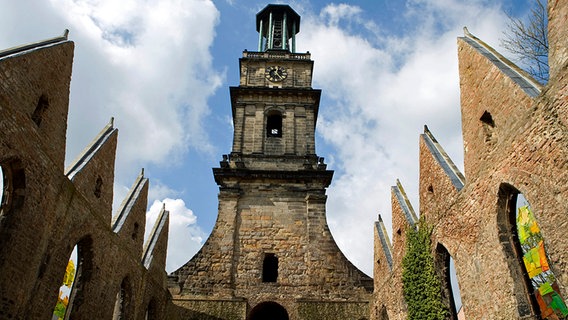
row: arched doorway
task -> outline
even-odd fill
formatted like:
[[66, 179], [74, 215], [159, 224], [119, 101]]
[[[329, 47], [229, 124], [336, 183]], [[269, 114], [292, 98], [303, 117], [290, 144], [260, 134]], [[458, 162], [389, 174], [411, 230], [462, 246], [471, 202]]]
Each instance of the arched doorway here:
[[267, 302], [263, 302], [254, 307], [251, 311], [249, 315], [248, 320], [289, 320], [288, 314], [285, 308], [276, 302], [269, 301]]

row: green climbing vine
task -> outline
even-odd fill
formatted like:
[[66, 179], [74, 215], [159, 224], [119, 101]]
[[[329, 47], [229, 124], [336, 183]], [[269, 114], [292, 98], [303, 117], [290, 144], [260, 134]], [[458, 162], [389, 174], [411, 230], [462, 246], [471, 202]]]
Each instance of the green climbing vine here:
[[402, 279], [403, 283], [403, 294], [408, 307], [407, 308], [408, 314], [407, 319], [412, 320], [443, 320], [449, 318], [449, 312], [448, 308], [442, 301], [441, 282], [436, 272], [431, 249], [431, 236], [433, 228], [426, 223], [422, 217], [417, 225], [418, 229], [410, 228], [406, 231], [407, 249], [402, 263], [403, 269]]

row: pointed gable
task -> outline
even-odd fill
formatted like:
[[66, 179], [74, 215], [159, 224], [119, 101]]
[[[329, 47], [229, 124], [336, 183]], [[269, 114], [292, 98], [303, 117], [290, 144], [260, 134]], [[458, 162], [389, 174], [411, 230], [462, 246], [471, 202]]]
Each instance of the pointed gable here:
[[66, 170], [65, 174], [74, 184], [76, 188], [89, 202], [94, 212], [100, 213], [103, 219], [110, 222], [112, 210], [114, 178], [114, 172], [118, 130], [113, 127], [113, 119], [83, 151], [78, 157]]
[[464, 172], [467, 177], [477, 176], [479, 170], [488, 169], [485, 165], [493, 154], [499, 149], [499, 144], [508, 137], [506, 135], [523, 120], [529, 108], [534, 105], [535, 97], [539, 96], [542, 89], [540, 85], [526, 73], [506, 59], [485, 43], [469, 33], [466, 28], [464, 37], [458, 38], [458, 49], [460, 84], [460, 96], [464, 150]]
[[131, 246], [131, 250], [141, 257], [143, 248], [143, 242], [146, 219], [146, 212], [148, 193], [148, 179], [144, 177], [144, 170], [142, 170], [121, 205], [117, 213], [113, 219], [112, 226], [113, 232], [117, 233], [119, 237], [125, 240]]
[[414, 228], [418, 220], [415, 212], [410, 202], [402, 185], [398, 179], [396, 185], [391, 187], [392, 220], [393, 230], [393, 241], [392, 245], [393, 249], [393, 265], [401, 265], [403, 256], [406, 249], [406, 230], [409, 228]]
[[27, 118], [29, 126], [22, 126], [21, 130], [28, 129], [26, 133], [26, 139], [37, 139], [42, 149], [61, 171], [64, 167], [68, 106], [74, 47], [74, 43], [67, 40], [67, 30], [63, 36], [53, 38], [0, 51], [0, 107], [15, 111], [14, 116]]
[[374, 237], [374, 254], [375, 258], [374, 277], [376, 279], [382, 278], [386, 278], [393, 269], [393, 261], [392, 246], [387, 232], [383, 221], [381, 215], [379, 215], [378, 220], [375, 224]]
[[420, 183], [419, 187], [420, 201], [420, 212], [430, 219], [435, 219], [438, 215], [443, 213], [440, 208], [447, 207], [449, 203], [454, 200], [458, 193], [465, 186], [465, 178], [431, 132], [425, 125], [424, 132], [420, 138], [420, 151], [419, 155], [420, 165]]
[[166, 210], [164, 205], [157, 219], [145, 245], [142, 261], [143, 265], [148, 269], [165, 270], [167, 247], [169, 228], [169, 211]]

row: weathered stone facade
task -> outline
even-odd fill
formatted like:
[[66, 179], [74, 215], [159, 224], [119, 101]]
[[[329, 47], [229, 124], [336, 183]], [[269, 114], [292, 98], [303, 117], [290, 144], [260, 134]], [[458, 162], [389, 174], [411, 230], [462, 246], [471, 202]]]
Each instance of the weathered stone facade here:
[[[565, 230], [568, 225], [568, 179], [568, 132], [566, 128], [568, 75], [566, 50], [568, 6], [564, 3], [549, 1], [550, 81], [543, 87], [490, 47], [467, 32], [458, 42], [465, 175], [459, 171], [426, 127], [420, 141], [420, 212], [433, 227], [433, 249], [444, 285], [443, 294], [450, 304], [451, 291], [447, 266], [451, 256], [455, 263], [465, 319], [540, 319], [539, 308], [534, 299], [522, 260], [518, 253], [515, 226], [515, 200], [522, 194], [531, 205], [543, 235], [548, 257], [563, 297], [568, 297], [568, 275], [566, 271], [568, 246]], [[405, 311], [400, 292], [391, 288], [401, 288], [400, 271], [400, 260], [393, 259], [392, 270], [385, 268], [383, 262], [390, 251], [399, 252], [405, 248], [397, 245], [398, 229], [405, 229], [400, 223], [401, 212], [407, 211], [405, 203], [393, 196], [393, 249], [381, 243], [382, 234], [377, 231], [375, 239], [375, 304], [372, 318], [377, 319], [405, 319]], [[452, 319], [458, 317], [453, 309]], [[407, 225], [413, 221], [402, 221]]]
[[[277, 50], [269, 50], [262, 52], [244, 52], [240, 62], [240, 86], [230, 88], [234, 130], [233, 149], [213, 171], [219, 188], [219, 215], [212, 234], [198, 254], [170, 276], [170, 287], [175, 305], [226, 319], [260, 319], [261, 315], [256, 313], [257, 308], [283, 308], [284, 319], [368, 319], [373, 280], [352, 265], [339, 250], [327, 226], [325, 210], [326, 197], [325, 190], [331, 182], [333, 173], [315, 153], [315, 128], [321, 91], [311, 88], [313, 62], [309, 55]], [[275, 18], [284, 10], [290, 17], [295, 15], [288, 6], [272, 5], [267, 8]], [[280, 70], [283, 78], [271, 79], [270, 70]], [[216, 307], [214, 301], [231, 307], [224, 308]], [[273, 273], [274, 278], [266, 279], [267, 273]]]
[[69, 90], [74, 44], [64, 36], [39, 43], [0, 52], [0, 162], [4, 179], [4, 190], [0, 213], [0, 319], [51, 319], [58, 298], [58, 294], [72, 250], [76, 245], [78, 250], [77, 276], [66, 316], [73, 319], [112, 318], [118, 292], [123, 292], [121, 311], [127, 319], [161, 319], [157, 315], [165, 313], [170, 296], [166, 289], [165, 258], [168, 228], [168, 213], [163, 211], [148, 243], [143, 245], [148, 186], [148, 181], [141, 173], [111, 225], [115, 151], [118, 131], [109, 123], [69, 168], [64, 170], [64, 159]]
[[[373, 281], [350, 263], [336, 245], [327, 226], [325, 211], [326, 195], [333, 173], [315, 153], [315, 129], [321, 91], [311, 88], [313, 62], [308, 54], [297, 54], [271, 35], [271, 50], [243, 53], [240, 86], [231, 88], [231, 101], [235, 131], [233, 149], [213, 171], [219, 187], [219, 214], [215, 228], [203, 248], [191, 261], [167, 278], [165, 271], [168, 213], [163, 210], [147, 243], [143, 245], [149, 179], [140, 174], [116, 216], [112, 216], [114, 164], [118, 131], [110, 122], [68, 169], [63, 169], [68, 100], [74, 44], [64, 36], [0, 52], [0, 161], [4, 183], [0, 220], [0, 317], [10, 319], [46, 319], [52, 317], [58, 293], [72, 250], [78, 248], [77, 275], [65, 317], [75, 319], [259, 319], [269, 315], [278, 319], [368, 319]], [[276, 5], [267, 7], [259, 16], [280, 25], [281, 39], [289, 40], [299, 29], [299, 16], [288, 6]], [[261, 22], [259, 33], [266, 34]]]
[[[109, 123], [69, 168], [64, 169], [65, 135], [74, 44], [64, 36], [0, 52], [0, 164], [4, 181], [0, 214], [0, 319], [49, 319], [52, 315], [67, 262], [75, 245], [78, 249], [78, 275], [68, 309], [68, 318], [77, 319], [239, 319], [253, 320], [269, 316], [275, 319], [405, 319], [407, 306], [402, 296], [401, 280], [406, 230], [418, 221], [400, 181], [392, 188], [393, 226], [392, 245], [380, 218], [375, 227], [374, 294], [372, 280], [354, 267], [338, 249], [328, 229], [325, 216], [326, 190], [334, 174], [315, 153], [315, 129], [321, 91], [311, 88], [313, 64], [309, 54], [298, 54], [281, 43], [263, 51], [275, 39], [259, 41], [259, 52], [244, 52], [240, 62], [240, 86], [231, 88], [234, 134], [232, 150], [212, 172], [219, 187], [219, 213], [214, 230], [198, 255], [168, 277], [164, 270], [168, 229], [168, 213], [163, 209], [146, 245], [142, 243], [149, 181], [140, 173], [117, 214], [112, 218], [114, 161], [118, 131]], [[521, 193], [531, 205], [543, 234], [551, 268], [557, 277], [560, 295], [568, 298], [568, 239], [563, 235], [568, 226], [568, 139], [566, 130], [568, 105], [567, 4], [549, 1], [550, 81], [544, 88], [480, 40], [468, 33], [458, 40], [465, 175], [461, 173], [426, 127], [420, 139], [420, 213], [433, 227], [433, 251], [443, 284], [443, 295], [452, 310], [452, 320], [458, 317], [452, 305], [448, 267], [450, 256], [455, 263], [465, 319], [539, 319], [538, 308], [530, 294], [514, 233], [514, 201]], [[299, 22], [299, 17], [286, 6], [266, 7], [259, 20], [287, 11], [289, 22]], [[299, 24], [285, 28], [284, 41], [299, 30]], [[256, 21], [261, 36], [267, 32], [265, 24]]]

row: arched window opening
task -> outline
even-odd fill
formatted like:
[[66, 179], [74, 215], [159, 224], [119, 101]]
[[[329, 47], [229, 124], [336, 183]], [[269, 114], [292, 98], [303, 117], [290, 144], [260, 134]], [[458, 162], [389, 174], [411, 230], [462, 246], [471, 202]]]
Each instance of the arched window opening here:
[[442, 286], [442, 298], [449, 308], [450, 314], [450, 319], [454, 320], [458, 320], [458, 311], [461, 307], [461, 297], [459, 287], [457, 281], [457, 273], [455, 269], [455, 265], [453, 259], [447, 250], [442, 244], [438, 244], [436, 248], [436, 266], [439, 273]]
[[156, 301], [153, 298], [149, 303], [147, 309], [146, 308], [145, 320], [153, 320], [157, 319]]
[[43, 117], [43, 116], [49, 105], [49, 101], [48, 97], [44, 94], [42, 94], [38, 100], [38, 102], [34, 111], [31, 117], [38, 127], [39, 127], [42, 121]]
[[25, 194], [26, 182], [24, 169], [21, 162], [17, 160], [0, 163], [0, 242], [9, 238], [11, 220], [12, 218], [17, 219], [17, 212], [23, 207]]
[[5, 199], [4, 199], [7, 194], [5, 191], [4, 186], [5, 188], [5, 183], [4, 181], [5, 177], [4, 175], [2, 166], [0, 164], [0, 212], [1, 212]]
[[59, 293], [57, 302], [54, 311], [52, 320], [61, 320], [65, 318], [69, 304], [69, 300], [73, 286], [76, 278], [77, 270], [77, 255], [78, 253], [77, 246], [75, 246], [68, 261], [61, 287], [59, 289]]
[[495, 124], [491, 114], [487, 111], [485, 111], [481, 117], [480, 120], [482, 122], [484, 137], [484, 141], [487, 142], [491, 142], [491, 141], [493, 137], [493, 131], [495, 127]]
[[275, 302], [270, 301], [268, 302], [264, 302], [259, 304], [252, 309], [249, 315], [248, 320], [262, 320], [266, 319], [277, 320], [289, 320], [288, 314], [285, 308], [279, 304]]
[[530, 280], [534, 296], [535, 296], [543, 319], [565, 319], [568, 315], [568, 308], [562, 296], [561, 296], [558, 282], [550, 267], [549, 260], [546, 253], [544, 240], [535, 216], [528, 202], [520, 192], [516, 198], [516, 206], [515, 214], [517, 238], [521, 248], [524, 268]]
[[266, 253], [264, 257], [263, 264], [262, 281], [265, 282], [275, 282], [277, 281], [278, 273], [278, 259], [274, 253]]
[[267, 123], [266, 127], [267, 137], [282, 137], [282, 116], [280, 113], [276, 112], [272, 113], [267, 116]]
[[523, 293], [516, 296], [518, 308], [520, 317], [534, 315], [544, 319], [565, 319], [568, 315], [568, 310], [564, 298], [560, 295], [559, 284], [550, 267], [550, 261], [546, 255], [545, 242], [539, 227], [536, 216], [526, 198], [512, 186], [505, 185], [500, 188], [499, 199], [500, 204], [499, 229], [500, 235], [507, 258], [513, 279], [523, 279], [515, 282], [515, 292]]
[[54, 312], [54, 319], [70, 319], [79, 318], [77, 311], [84, 301], [84, 297], [83, 293], [86, 285], [90, 280], [92, 273], [92, 263], [93, 259], [92, 250], [92, 239], [88, 236], [80, 240], [75, 246], [72, 252], [63, 277], [63, 283], [59, 290], [59, 297]]
[[131, 305], [131, 299], [130, 294], [131, 296], [130, 284], [128, 278], [124, 278], [122, 282], [119, 290], [116, 297], [113, 315], [113, 320], [119, 320], [128, 319], [132, 313], [130, 309]]
[[96, 180], [94, 191], [94, 195], [98, 198], [100, 198], [101, 197], [103, 181], [101, 177], [102, 176], [98, 176]]
[[449, 264], [449, 268], [450, 280], [452, 291], [453, 305], [455, 309], [457, 319], [460, 319], [459, 315], [462, 311], [463, 313], [462, 306], [461, 293], [459, 287], [457, 276], [457, 272], [456, 272], [454, 259], [450, 256]]
[[383, 304], [378, 314], [378, 320], [389, 320], [389, 319], [386, 307]]
[[133, 226], [133, 230], [131, 236], [132, 240], [136, 240], [138, 237], [139, 231], [140, 227], [139, 229], [139, 223], [137, 222], [135, 222]]

